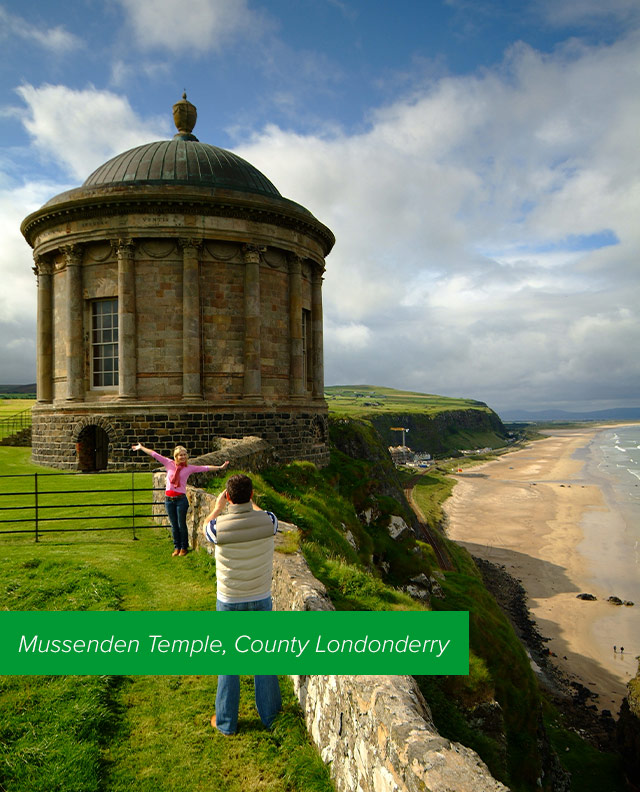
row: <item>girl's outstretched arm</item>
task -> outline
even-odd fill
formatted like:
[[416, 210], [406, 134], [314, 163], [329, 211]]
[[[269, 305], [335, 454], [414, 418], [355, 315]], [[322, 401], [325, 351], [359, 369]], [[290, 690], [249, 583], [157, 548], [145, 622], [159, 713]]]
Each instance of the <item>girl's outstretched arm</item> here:
[[210, 471], [214, 471], [223, 470], [227, 468], [230, 463], [228, 459], [221, 465], [217, 466], [213, 465], [214, 466], [208, 466]]
[[140, 443], [139, 443], [132, 445], [132, 450], [136, 451], [140, 450], [149, 455], [151, 455], [151, 449], [149, 449], [144, 446]]

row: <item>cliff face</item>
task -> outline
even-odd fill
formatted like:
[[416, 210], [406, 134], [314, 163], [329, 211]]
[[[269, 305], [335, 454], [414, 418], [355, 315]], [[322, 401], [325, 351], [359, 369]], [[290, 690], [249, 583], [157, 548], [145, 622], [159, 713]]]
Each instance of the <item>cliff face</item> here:
[[353, 419], [330, 417], [329, 422], [331, 446], [336, 450], [355, 460], [361, 460], [368, 465], [373, 475], [369, 475], [367, 482], [367, 488], [369, 492], [375, 490], [384, 495], [393, 498], [407, 507], [405, 511], [409, 512], [408, 506], [405, 501], [404, 493], [394, 464], [389, 453], [388, 448], [378, 432], [365, 421]]
[[366, 415], [387, 445], [392, 446], [402, 443], [399, 431], [391, 431], [391, 427], [403, 427], [409, 429], [406, 439], [406, 444], [415, 451], [429, 453], [433, 456], [452, 454], [460, 450], [468, 450], [486, 447], [499, 447], [506, 444], [508, 433], [497, 414], [486, 406], [476, 408], [451, 410], [444, 410], [432, 413], [385, 413]]
[[632, 789], [640, 789], [640, 663], [635, 677], [628, 683], [628, 695], [623, 701], [617, 726], [618, 743], [625, 767], [625, 771], [628, 779], [633, 785]]
[[[551, 748], [542, 720], [540, 698], [529, 662], [515, 635], [494, 600], [484, 588], [479, 573], [469, 571], [474, 562], [461, 549], [453, 571], [439, 572], [440, 592], [430, 591], [432, 609], [468, 610], [470, 614], [471, 642], [477, 668], [485, 667], [488, 681], [483, 687], [484, 671], [471, 675], [468, 681], [420, 678], [419, 684], [432, 710], [436, 727], [444, 737], [461, 742], [478, 751], [496, 779], [522, 790], [538, 788], [551, 792], [567, 792], [569, 788], [568, 774], [564, 772]], [[494, 445], [504, 444], [497, 431], [505, 431], [498, 417], [486, 408], [441, 411], [432, 415], [387, 413], [359, 419], [330, 417], [332, 455], [338, 452], [347, 456], [358, 466], [360, 483], [348, 493], [359, 512], [366, 500], [369, 505], [383, 494], [406, 506], [402, 485], [377, 425], [385, 426], [395, 445], [398, 441], [398, 433], [389, 431], [389, 426], [405, 426], [416, 433], [407, 437], [407, 443], [415, 450], [420, 430], [439, 441], [441, 449], [453, 442], [455, 448], [474, 448], [490, 445], [489, 435], [499, 438]], [[403, 563], [392, 555], [389, 548], [378, 541], [371, 558], [383, 579], [399, 587]], [[410, 547], [401, 547], [396, 539], [391, 545], [405, 560], [417, 558]], [[376, 540], [381, 533], [370, 525], [366, 529]], [[340, 472], [343, 478], [350, 465], [343, 463]], [[418, 578], [417, 569], [408, 576], [411, 581]], [[438, 438], [438, 432], [448, 432], [448, 437]], [[464, 438], [470, 443], [465, 446], [460, 440]]]

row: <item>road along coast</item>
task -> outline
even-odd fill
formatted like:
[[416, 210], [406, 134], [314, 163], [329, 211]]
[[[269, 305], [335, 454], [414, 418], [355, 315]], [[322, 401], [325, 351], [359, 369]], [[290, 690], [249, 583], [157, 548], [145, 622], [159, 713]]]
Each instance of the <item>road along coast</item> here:
[[[617, 594], [606, 581], [616, 580], [609, 549], [624, 542], [623, 518], [595, 480], [585, 472], [584, 458], [578, 458], [601, 428], [554, 430], [548, 437], [493, 461], [456, 475], [457, 485], [444, 507], [448, 520], [447, 534], [476, 556], [505, 567], [507, 572], [521, 582], [527, 594], [531, 615], [561, 671], [597, 694], [597, 708], [617, 712], [628, 682], [636, 673], [640, 624], [640, 603], [636, 595], [634, 607], [614, 606], [606, 598]], [[585, 533], [586, 520], [598, 520], [599, 530]], [[579, 593], [591, 593], [597, 597], [596, 602], [577, 599]], [[621, 564], [625, 563], [623, 552], [614, 554]], [[634, 598], [623, 592], [619, 596]]]

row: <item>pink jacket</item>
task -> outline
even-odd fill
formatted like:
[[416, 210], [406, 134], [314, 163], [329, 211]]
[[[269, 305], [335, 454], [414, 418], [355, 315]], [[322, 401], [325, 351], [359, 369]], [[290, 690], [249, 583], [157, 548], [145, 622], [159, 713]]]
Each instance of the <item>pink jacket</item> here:
[[181, 469], [179, 475], [179, 481], [175, 484], [171, 484], [169, 474], [174, 472], [176, 467], [174, 460], [165, 457], [154, 451], [150, 451], [150, 455], [164, 466], [167, 471], [166, 484], [165, 490], [186, 494], [186, 486], [188, 478], [192, 473], [209, 471], [210, 466], [206, 465], [188, 465]]

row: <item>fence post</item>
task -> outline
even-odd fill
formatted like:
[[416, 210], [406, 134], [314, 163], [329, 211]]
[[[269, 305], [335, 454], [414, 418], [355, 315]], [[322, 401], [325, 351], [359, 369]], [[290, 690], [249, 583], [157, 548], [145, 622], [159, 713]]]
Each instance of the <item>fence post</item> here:
[[35, 507], [35, 542], [38, 543], [39, 542], [38, 527], [38, 474], [37, 471], [34, 475], [34, 485]]
[[133, 541], [137, 540], [135, 532], [135, 483], [134, 472], [132, 469], [131, 474], [131, 487], [132, 509], [132, 523]]

